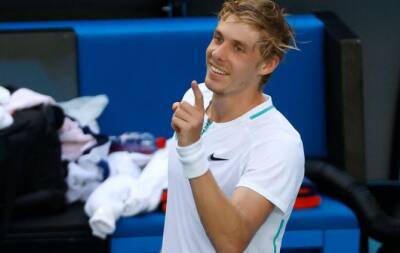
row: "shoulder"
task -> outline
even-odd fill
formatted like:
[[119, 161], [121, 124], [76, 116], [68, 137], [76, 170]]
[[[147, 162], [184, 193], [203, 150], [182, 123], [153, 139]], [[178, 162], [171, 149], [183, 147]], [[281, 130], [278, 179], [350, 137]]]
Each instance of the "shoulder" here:
[[250, 121], [247, 127], [251, 143], [249, 153], [249, 165], [254, 168], [258, 166], [266, 167], [266, 164], [274, 164], [275, 169], [280, 169], [288, 171], [299, 170], [303, 170], [304, 164], [304, 152], [303, 143], [300, 135], [298, 132], [282, 114], [274, 107], [271, 111], [261, 116]]
[[302, 142], [300, 134], [298, 132], [286, 118], [274, 107], [271, 110], [264, 114], [254, 118], [249, 117], [248, 127], [249, 133], [251, 137], [253, 145], [257, 146], [260, 145], [278, 144], [278, 147], [282, 147], [285, 148], [292, 145], [302, 146]]

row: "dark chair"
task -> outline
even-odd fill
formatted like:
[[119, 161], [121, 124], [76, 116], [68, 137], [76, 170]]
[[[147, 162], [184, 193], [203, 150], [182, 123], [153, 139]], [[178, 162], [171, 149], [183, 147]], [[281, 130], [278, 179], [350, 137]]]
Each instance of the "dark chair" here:
[[[75, 32], [71, 29], [50, 29], [46, 27], [42, 29], [0, 30], [0, 74], [2, 83], [27, 84], [23, 86], [39, 92], [50, 95], [57, 100], [67, 100], [78, 95], [78, 85], [77, 44]], [[66, 211], [58, 214], [38, 217], [32, 215], [19, 219], [15, 219], [7, 228], [5, 235], [3, 235], [3, 215], [2, 196], [0, 196], [0, 252], [53, 252], [64, 253], [109, 252], [109, 240], [103, 241], [93, 237], [82, 204], [76, 204], [68, 207]], [[10, 179], [2, 173], [0, 180], [1, 189], [6, 185], [4, 180]], [[6, 152], [0, 148], [0, 154]], [[33, 210], [24, 210], [31, 214]]]
[[15, 221], [12, 223], [5, 236], [0, 242], [0, 252], [34, 252], [81, 253], [93, 252], [106, 253], [109, 249], [109, 241], [98, 239], [91, 235], [91, 231], [88, 225], [88, 219], [83, 211], [83, 206], [80, 204], [75, 204], [68, 207], [66, 211], [56, 215], [40, 217], [27, 217], [21, 220]]
[[382, 243], [378, 253], [396, 253], [400, 252], [400, 248], [399, 244], [400, 238], [400, 183], [399, 179], [400, 159], [400, 88], [399, 90], [398, 100], [394, 123], [393, 140], [390, 174], [389, 180], [372, 181], [365, 184], [358, 181], [341, 170], [323, 161], [308, 161], [306, 168], [306, 173], [318, 186], [319, 190], [346, 203], [356, 214], [362, 230], [362, 239], [364, 242], [364, 252], [367, 248], [366, 244], [369, 236]]

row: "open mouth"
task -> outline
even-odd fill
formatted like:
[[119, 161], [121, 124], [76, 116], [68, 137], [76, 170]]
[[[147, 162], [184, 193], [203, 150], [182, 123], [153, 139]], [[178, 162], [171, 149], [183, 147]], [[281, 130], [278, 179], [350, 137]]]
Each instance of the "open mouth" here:
[[214, 73], [220, 75], [228, 75], [228, 73], [222, 69], [217, 67], [210, 63], [210, 70]]

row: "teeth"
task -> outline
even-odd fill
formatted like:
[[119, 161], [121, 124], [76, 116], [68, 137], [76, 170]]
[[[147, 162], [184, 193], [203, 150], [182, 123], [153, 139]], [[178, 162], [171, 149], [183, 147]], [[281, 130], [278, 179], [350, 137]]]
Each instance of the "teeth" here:
[[222, 70], [215, 67], [216, 66], [211, 65], [211, 70], [216, 73], [222, 75], [226, 75], [227, 73]]

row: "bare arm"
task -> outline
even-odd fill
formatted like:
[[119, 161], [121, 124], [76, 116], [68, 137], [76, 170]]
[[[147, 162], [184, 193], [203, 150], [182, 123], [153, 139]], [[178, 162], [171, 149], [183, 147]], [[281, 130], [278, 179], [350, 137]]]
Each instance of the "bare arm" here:
[[240, 187], [235, 190], [231, 199], [227, 198], [217, 185], [211, 172], [209, 170], [205, 175], [190, 180], [191, 187], [196, 205], [200, 218], [208, 236], [217, 252], [243, 252], [251, 240], [254, 234], [263, 223], [272, 211], [274, 207], [269, 201], [259, 194], [248, 188], [244, 187]]

